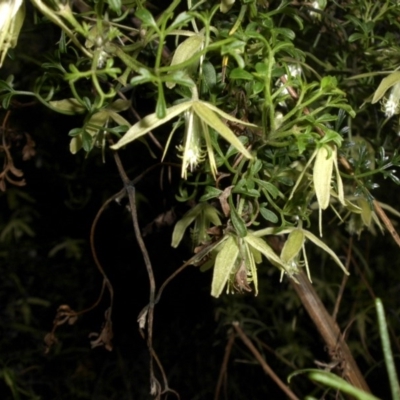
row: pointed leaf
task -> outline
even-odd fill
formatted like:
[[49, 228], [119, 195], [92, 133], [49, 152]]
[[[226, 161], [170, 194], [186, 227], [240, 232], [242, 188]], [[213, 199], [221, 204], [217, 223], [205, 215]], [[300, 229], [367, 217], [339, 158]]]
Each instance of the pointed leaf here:
[[235, 230], [239, 237], [244, 238], [247, 234], [247, 229], [245, 224], [241, 217], [239, 215], [233, 203], [231, 195], [228, 200], [229, 201], [230, 211], [230, 217], [232, 224], [235, 229]]
[[337, 390], [343, 393], [349, 394], [352, 398], [356, 399], [369, 400], [379, 400], [378, 398], [352, 385], [333, 373], [325, 371], [311, 370], [308, 376], [312, 380], [319, 383], [325, 387], [329, 387], [335, 390]]
[[217, 107], [210, 103], [201, 101], [197, 101], [197, 103], [200, 103], [204, 105], [211, 110], [218, 114], [223, 118], [235, 123], [242, 125], [251, 127], [258, 128], [258, 126], [252, 123], [246, 122], [236, 118], [229, 114], [221, 110]]
[[255, 249], [247, 244], [244, 245], [245, 248], [247, 265], [247, 269], [249, 269], [250, 270], [253, 283], [255, 290], [255, 296], [259, 295], [258, 294], [258, 279], [256, 263], [254, 258], [253, 251], [251, 251]]
[[166, 110], [167, 112], [165, 117], [161, 119], [157, 118], [156, 113], [150, 114], [145, 117], [130, 128], [126, 133], [115, 145], [111, 146], [112, 149], [116, 150], [122, 147], [132, 141], [144, 135], [159, 126], [162, 125], [178, 115], [182, 113], [192, 106], [192, 101], [188, 101], [171, 107]]
[[304, 232], [300, 229], [294, 229], [289, 235], [283, 247], [281, 254], [281, 258], [284, 263], [289, 264], [299, 253], [302, 248], [304, 241]]
[[137, 10], [135, 14], [136, 17], [140, 19], [143, 23], [145, 25], [150, 26], [156, 29], [157, 29], [157, 25], [152, 14], [146, 9], [144, 8], [140, 8], [142, 9]]
[[272, 211], [264, 207], [260, 207], [260, 210], [259, 210], [262, 217], [266, 220], [273, 223], [277, 223], [278, 221], [279, 220], [277, 215]]
[[193, 222], [196, 218], [202, 211], [205, 203], [199, 203], [185, 214], [175, 225], [172, 237], [172, 241], [171, 246], [175, 248], [178, 246], [181, 241], [186, 230]]
[[273, 262], [274, 265], [278, 265], [284, 268], [284, 266], [282, 263], [281, 259], [279, 257], [267, 243], [262, 239], [256, 236], [255, 237], [252, 233], [247, 235], [244, 239], [247, 243], [263, 254], [269, 261]]
[[112, 103], [108, 106], [107, 105], [107, 110], [113, 111], [116, 112], [126, 111], [130, 106], [131, 105], [131, 101], [130, 100], [118, 99]]
[[227, 13], [232, 7], [235, 2], [235, 0], [221, 0], [220, 7], [220, 11], [223, 13]]
[[[204, 35], [200, 34], [196, 34], [191, 36], [181, 43], [176, 49], [173, 57], [171, 62], [171, 66], [178, 65], [188, 60], [201, 50], [205, 39]], [[166, 86], [171, 89], [175, 86], [175, 82], [167, 82]]]
[[336, 179], [338, 191], [338, 198], [342, 205], [345, 205], [344, 190], [343, 183], [340, 174], [339, 170], [338, 165], [337, 157], [334, 157], [334, 164], [336, 175]]
[[108, 109], [106, 109], [107, 113], [109, 114], [110, 118], [120, 126], [125, 126], [129, 127], [130, 123], [123, 117], [119, 114], [115, 112]]
[[236, 68], [232, 70], [229, 75], [229, 78], [233, 80], [237, 79], [246, 80], [254, 80], [254, 76], [252, 74], [245, 70], [241, 68]]
[[222, 225], [221, 221], [219, 217], [219, 213], [217, 209], [213, 206], [206, 203], [207, 205], [207, 207], [205, 207], [204, 214], [208, 221], [210, 221], [213, 225], [218, 226]]
[[185, 24], [193, 18], [193, 16], [186, 12], [183, 12], [179, 14], [178, 15], [175, 19], [168, 27], [168, 31], [170, 32], [175, 29], [177, 29]]
[[397, 71], [392, 73], [386, 77], [382, 80], [374, 94], [373, 98], [371, 102], [373, 104], [379, 101], [385, 94], [388, 89], [395, 85], [395, 84], [400, 82], [400, 71]]
[[158, 84], [158, 96], [156, 106], [156, 114], [157, 118], [161, 119], [165, 118], [167, 110], [166, 106], [166, 102], [164, 94], [163, 85], [161, 81], [159, 81]]
[[310, 232], [306, 230], [303, 229], [303, 232], [306, 237], [316, 245], [329, 254], [344, 272], [347, 276], [349, 273], [345, 267], [335, 253], [322, 241]]
[[75, 114], [81, 114], [88, 110], [79, 102], [74, 98], [70, 98], [66, 99], [53, 101], [51, 101], [48, 103], [58, 111], [63, 113], [72, 115]]
[[[213, 107], [208, 103], [197, 101], [193, 101], [193, 109], [196, 114], [206, 123], [210, 126], [232, 145], [236, 148], [246, 157], [250, 159], [253, 157], [251, 155], [230, 128], [222, 122], [218, 116], [213, 112]], [[240, 123], [243, 123], [239, 120], [234, 119]]]
[[213, 275], [211, 295], [215, 297], [219, 297], [228, 280], [231, 273], [235, 265], [235, 263], [239, 254], [239, 248], [237, 242], [237, 238], [230, 236], [225, 242], [216, 257]]
[[366, 227], [370, 227], [372, 218], [372, 212], [371, 208], [369, 204], [365, 199], [360, 197], [357, 201], [362, 211], [361, 213], [361, 217], [363, 222]]
[[89, 120], [86, 125], [86, 130], [91, 136], [95, 136], [98, 132], [100, 128], [101, 128], [105, 125], [109, 118], [109, 115], [106, 109], [102, 109], [91, 116]]

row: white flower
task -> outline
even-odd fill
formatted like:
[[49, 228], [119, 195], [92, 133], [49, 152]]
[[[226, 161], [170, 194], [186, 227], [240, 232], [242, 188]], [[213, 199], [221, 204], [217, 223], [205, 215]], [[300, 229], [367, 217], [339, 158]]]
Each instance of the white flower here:
[[[327, 4], [327, 1], [325, 0], [319, 0], [311, 2], [311, 6], [312, 8], [318, 10], [324, 10]], [[313, 11], [309, 11], [309, 14], [312, 18], [319, 19], [321, 18], [321, 14]]]
[[[290, 77], [296, 77], [300, 75], [301, 75], [302, 70], [300, 66], [291, 64], [292, 65], [288, 65], [289, 78]], [[281, 95], [285, 96], [289, 94], [289, 93], [287, 88], [283, 88], [281, 92]], [[279, 78], [276, 83], [277, 86], [282, 87], [283, 83]], [[283, 101], [278, 103], [280, 104], [279, 105], [283, 107], [286, 107], [286, 103]], [[286, 82], [288, 79], [288, 75], [286, 74], [284, 76]]]
[[192, 172], [198, 165], [200, 163], [204, 161], [206, 153], [202, 149], [201, 130], [207, 129], [207, 127], [202, 126], [202, 122], [198, 116], [194, 112], [190, 111], [185, 111], [185, 131], [184, 146], [179, 146], [178, 150], [182, 152], [182, 160], [183, 158], [182, 167], [182, 177], [186, 179], [187, 177], [187, 168]]
[[390, 118], [394, 115], [400, 113], [400, 83], [396, 83], [392, 88], [389, 97], [387, 98], [382, 99], [382, 111], [385, 113], [386, 117]]
[[[182, 114], [185, 116], [185, 131], [184, 146], [179, 148], [183, 152], [182, 171], [182, 175], [185, 179], [187, 175], [187, 169], [193, 169], [208, 156], [211, 173], [216, 178], [217, 168], [209, 126], [211, 128], [247, 158], [252, 159], [253, 157], [236, 135], [220, 118], [243, 125], [253, 127], [257, 127], [256, 125], [242, 121], [226, 113], [210, 103], [198, 100], [197, 90], [194, 86], [192, 99], [167, 108], [166, 115], [162, 118], [158, 118], [156, 113], [149, 114], [130, 128], [120, 140], [110, 148], [116, 150], [135, 140], [161, 125]], [[175, 131], [175, 127], [170, 135], [165, 147], [164, 155], [169, 145], [172, 135]], [[203, 145], [205, 150], [201, 149]]]
[[25, 8], [22, 0], [3, 0], [0, 4], [0, 68], [2, 64], [9, 48], [14, 48], [16, 45], [19, 33], [22, 26], [25, 15]]

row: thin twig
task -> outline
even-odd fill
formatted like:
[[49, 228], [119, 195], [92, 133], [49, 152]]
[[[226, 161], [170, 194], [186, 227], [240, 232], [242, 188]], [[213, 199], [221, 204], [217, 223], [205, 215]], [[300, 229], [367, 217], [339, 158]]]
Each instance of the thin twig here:
[[95, 308], [100, 302], [104, 292], [105, 287], [107, 287], [109, 291], [110, 295], [110, 313], [112, 312], [114, 292], [111, 283], [108, 278], [98, 258], [94, 242], [94, 236], [99, 218], [107, 207], [111, 203], [117, 199], [122, 196], [125, 190], [124, 189], [119, 192], [115, 194], [105, 201], [100, 208], [97, 213], [91, 227], [90, 234], [90, 245], [93, 258], [96, 266], [103, 278], [103, 283], [102, 287], [101, 292], [97, 300], [93, 305], [86, 309], [76, 313], [78, 315], [83, 314]]
[[155, 304], [157, 304], [158, 303], [165, 288], [175, 277], [187, 267], [190, 265], [194, 265], [195, 263], [199, 261], [207, 255], [211, 250], [217, 246], [220, 240], [217, 241], [205, 247], [200, 251], [193, 256], [182, 265], [176, 270], [164, 281], [159, 290], [157, 294], [157, 296], [155, 300]]
[[136, 239], [142, 254], [148, 274], [150, 287], [149, 304], [147, 318], [147, 342], [150, 354], [150, 392], [153, 396], [159, 394], [159, 383], [156, 378], [154, 373], [153, 352], [153, 331], [154, 309], [155, 301], [156, 285], [153, 271], [150, 258], [141, 234], [140, 227], [138, 222], [134, 184], [130, 181], [124, 169], [120, 159], [118, 153], [114, 151], [114, 158], [121, 178], [123, 182], [128, 196], [133, 224]]
[[251, 352], [260, 364], [266, 374], [270, 376], [288, 397], [289, 399], [294, 400], [300, 400], [291, 390], [275, 373], [269, 366], [264, 359], [260, 353], [253, 344], [241, 328], [238, 321], [232, 322], [232, 324], [241, 339]]
[[219, 376], [215, 392], [214, 400], [218, 400], [219, 398], [220, 391], [223, 383], [226, 383], [227, 373], [227, 367], [229, 359], [231, 353], [235, 338], [235, 334], [234, 331], [231, 331], [229, 338], [226, 345], [225, 350], [223, 361], [221, 365], [220, 373]]
[[391, 235], [399, 247], [400, 247], [400, 239], [399, 235], [395, 229], [393, 225], [380, 205], [378, 201], [374, 199], [373, 202], [374, 208], [376, 212], [382, 221], [385, 225]]
[[292, 362], [288, 360], [284, 357], [278, 353], [272, 348], [258, 338], [254, 338], [255, 341], [262, 347], [275, 356], [278, 360], [282, 362], [286, 365], [293, 370], [295, 370], [297, 369], [296, 365]]
[[[337, 316], [345, 288], [347, 282], [349, 278], [349, 275], [345, 274], [343, 274], [342, 282], [339, 291], [335, 304], [334, 309], [332, 314], [332, 318], [335, 322], [337, 317]], [[349, 269], [351, 262], [352, 246], [353, 242], [353, 238], [351, 235], [349, 242], [345, 266], [347, 271], [349, 271]]]
[[295, 289], [308, 313], [320, 333], [328, 348], [330, 355], [334, 361], [338, 361], [343, 367], [342, 371], [343, 377], [354, 386], [370, 393], [370, 390], [353, 357], [347, 344], [344, 340], [338, 326], [333, 320], [324, 306], [315, 290], [302, 270], [295, 276], [299, 283], [292, 282], [292, 287]]

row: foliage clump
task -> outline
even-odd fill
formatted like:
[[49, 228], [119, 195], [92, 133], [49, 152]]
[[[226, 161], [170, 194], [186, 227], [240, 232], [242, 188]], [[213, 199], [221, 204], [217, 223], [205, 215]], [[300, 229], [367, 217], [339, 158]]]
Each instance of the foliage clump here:
[[[2, 64], [0, 85], [2, 152], [4, 166], [0, 176], [3, 206], [13, 214], [0, 216], [1, 257], [5, 261], [7, 322], [18, 335], [26, 329], [39, 336], [45, 328], [33, 325], [31, 305], [57, 307], [52, 329], [45, 336], [46, 353], [62, 352], [59, 336], [64, 324], [77, 326], [79, 317], [100, 306], [105, 320], [99, 332], [88, 332], [92, 346], [113, 350], [113, 315], [118, 312], [118, 275], [110, 277], [109, 257], [96, 243], [95, 237], [111, 203], [127, 201], [138, 251], [148, 277], [150, 294], [138, 316], [139, 329], [147, 345], [151, 395], [158, 398], [168, 393], [176, 394], [158, 355], [160, 343], [154, 311], [164, 301], [164, 289], [185, 268], [192, 265], [204, 272], [221, 321], [218, 330], [228, 336], [225, 359], [206, 391], [219, 396], [231, 353], [243, 351], [233, 342], [239, 337], [265, 371], [290, 398], [321, 393], [320, 387], [301, 382], [289, 387], [278, 378], [312, 365], [315, 344], [306, 337], [317, 333], [304, 321], [296, 328], [302, 303], [327, 344], [329, 361], [317, 364], [335, 372], [348, 382], [347, 387], [336, 375], [326, 378], [314, 370], [309, 379], [360, 398], [373, 398], [356, 359], [377, 368], [376, 325], [368, 313], [377, 292], [397, 317], [400, 307], [394, 296], [387, 298], [386, 283], [397, 277], [397, 257], [388, 272], [384, 252], [400, 240], [391, 217], [400, 215], [396, 208], [397, 199], [390, 190], [400, 184], [397, 174], [400, 101], [400, 80], [397, 37], [400, 9], [396, 1], [318, 1], [312, 2], [175, 0], [160, 6], [139, 0], [128, 2], [113, 0], [63, 2], [34, 0], [29, 3], [13, 0], [0, 5], [0, 59]], [[49, 259], [61, 256], [84, 266], [92, 285], [101, 284], [100, 298], [88, 308], [86, 294], [70, 306], [56, 294], [52, 299], [27, 293], [38, 289], [15, 269], [20, 261], [15, 245], [36, 265], [38, 254], [49, 269]], [[34, 204], [40, 200], [40, 189], [28, 189], [40, 169], [53, 170], [68, 183], [67, 208], [85, 210], [79, 218], [89, 221], [89, 212], [96, 208], [83, 233], [72, 228], [67, 235], [57, 233], [51, 246], [44, 243], [51, 230], [38, 233], [39, 219]], [[5, 358], [0, 374], [14, 398], [41, 396], [38, 384], [16, 377], [20, 366]], [[175, 248], [191, 251], [182, 267], [174, 264], [167, 277], [158, 264], [159, 244], [149, 244], [158, 233]], [[47, 30], [52, 40], [40, 55], [30, 54], [25, 41], [29, 31]], [[396, 379], [387, 337], [384, 346], [393, 395], [396, 399]], [[34, 107], [42, 134], [19, 120]], [[66, 126], [50, 139], [50, 119], [57, 115]], [[261, 355], [267, 350], [275, 353], [274, 374]], [[357, 330], [349, 340], [341, 334], [354, 319]], [[103, 282], [97, 282], [88, 271], [92, 266], [89, 250]], [[69, 285], [76, 291], [82, 286], [75, 271]], [[392, 339], [400, 351], [395, 332], [399, 321], [390, 321]], [[23, 318], [16, 327], [11, 324], [18, 306]], [[122, 252], [111, 250], [118, 262], [126, 263]], [[235, 381], [225, 384], [229, 393], [237, 389]], [[310, 298], [314, 299], [318, 312], [313, 314]], [[10, 288], [17, 288], [22, 298], [17, 299]], [[85, 182], [80, 182], [80, 173], [88, 174]], [[236, 391], [251, 396], [252, 389]], [[126, 215], [119, 215], [124, 230]], [[70, 391], [79, 398], [88, 394]], [[251, 291], [257, 298], [241, 295]], [[343, 396], [332, 391], [325, 396]], [[387, 231], [385, 239], [376, 234]], [[333, 309], [333, 318], [325, 309]]]

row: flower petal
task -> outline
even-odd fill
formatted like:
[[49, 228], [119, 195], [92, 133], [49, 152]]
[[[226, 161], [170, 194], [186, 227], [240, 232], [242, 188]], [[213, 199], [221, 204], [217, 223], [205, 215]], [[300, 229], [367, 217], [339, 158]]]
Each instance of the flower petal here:
[[325, 210], [329, 206], [330, 198], [330, 193], [332, 173], [333, 169], [334, 157], [336, 157], [336, 151], [332, 150], [331, 154], [329, 155], [328, 149], [324, 146], [317, 150], [316, 159], [314, 165], [313, 178], [314, 188], [320, 209]]
[[[219, 109], [206, 102], [197, 101], [193, 101], [193, 109], [196, 114], [206, 123], [210, 126], [217, 132], [226, 140], [246, 157], [250, 159], [253, 157], [243, 145], [238, 138], [234, 133], [228, 126], [224, 124], [214, 111]], [[256, 126], [252, 124], [243, 123], [242, 121], [238, 120], [219, 110], [219, 114], [225, 116], [223, 117], [230, 116], [229, 120], [233, 120], [239, 123], [250, 126]]]
[[278, 266], [279, 266], [279, 268], [285, 269], [285, 267], [279, 257], [267, 243], [262, 239], [261, 238], [249, 233], [244, 239], [248, 244], [257, 250], [265, 256], [273, 265]]
[[119, 141], [110, 148], [116, 150], [122, 147], [132, 141], [144, 135], [157, 127], [162, 125], [178, 115], [182, 113], [192, 106], [192, 101], [188, 101], [171, 107], [166, 110], [166, 116], [160, 119], [156, 117], [156, 113], [150, 114], [148, 115], [131, 127]]
[[299, 253], [303, 246], [304, 242], [304, 232], [300, 229], [294, 229], [289, 235], [284, 245], [280, 256], [283, 262], [286, 264], [290, 264]]
[[307, 238], [327, 253], [328, 253], [344, 272], [346, 275], [350, 275], [346, 268], [335, 253], [325, 243], [310, 232], [306, 230], [303, 229], [302, 231]]
[[216, 257], [213, 274], [212, 287], [211, 291], [211, 295], [215, 297], [219, 297], [223, 289], [226, 284], [235, 264], [237, 258], [239, 254], [239, 248], [237, 242], [236, 244], [237, 239], [230, 235], [219, 252]]

